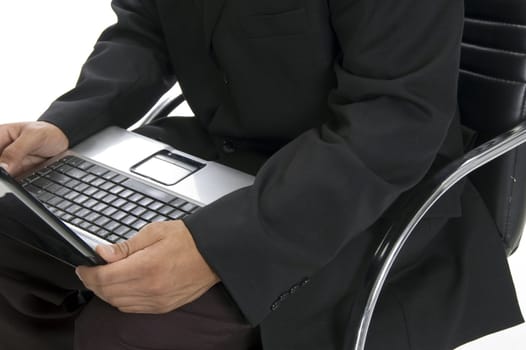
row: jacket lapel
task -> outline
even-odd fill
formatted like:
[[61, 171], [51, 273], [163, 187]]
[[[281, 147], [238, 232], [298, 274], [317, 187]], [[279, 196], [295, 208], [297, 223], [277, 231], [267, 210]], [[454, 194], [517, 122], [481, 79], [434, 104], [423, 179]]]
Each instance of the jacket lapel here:
[[200, 0], [203, 1], [204, 24], [204, 28], [205, 42], [209, 50], [212, 42], [212, 35], [223, 8], [225, 0]]

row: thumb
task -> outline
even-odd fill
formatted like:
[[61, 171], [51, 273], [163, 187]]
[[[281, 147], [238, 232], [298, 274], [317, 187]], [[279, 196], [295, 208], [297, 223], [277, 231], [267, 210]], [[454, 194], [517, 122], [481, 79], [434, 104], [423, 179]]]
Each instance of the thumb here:
[[29, 137], [19, 136], [15, 141], [5, 148], [0, 156], [0, 161], [4, 166], [4, 168], [8, 168], [10, 173], [15, 173], [21, 168], [23, 159], [33, 150], [34, 146], [34, 140]]
[[11, 174], [15, 174], [22, 169], [24, 159], [35, 150], [38, 146], [38, 137], [35, 137], [35, 135], [30, 135], [22, 133], [9, 145], [5, 148], [0, 156], [0, 163], [5, 164], [4, 168], [6, 168]]
[[100, 245], [95, 248], [97, 252], [106, 262], [111, 263], [124, 259], [131, 255], [152, 245], [161, 240], [161, 237], [152, 230], [150, 230], [146, 227], [140, 231], [129, 239], [115, 244], [107, 245]]

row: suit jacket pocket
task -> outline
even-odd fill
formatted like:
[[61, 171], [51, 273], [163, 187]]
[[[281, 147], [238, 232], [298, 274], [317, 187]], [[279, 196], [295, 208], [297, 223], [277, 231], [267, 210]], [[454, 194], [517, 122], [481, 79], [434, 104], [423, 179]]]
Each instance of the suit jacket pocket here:
[[284, 36], [299, 35], [305, 32], [307, 19], [307, 13], [304, 7], [275, 13], [265, 13], [248, 15], [243, 17], [241, 21], [244, 32], [250, 38], [256, 38], [276, 36]]

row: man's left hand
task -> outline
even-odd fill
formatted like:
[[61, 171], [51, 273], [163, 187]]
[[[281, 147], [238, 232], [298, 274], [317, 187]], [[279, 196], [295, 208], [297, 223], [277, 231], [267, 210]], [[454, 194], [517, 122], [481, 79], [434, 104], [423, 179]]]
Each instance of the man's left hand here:
[[111, 245], [97, 247], [97, 251], [109, 264], [95, 267], [77, 267], [77, 273], [85, 286], [99, 297], [123, 312], [132, 313], [149, 313], [153, 314], [166, 313], [176, 309], [198, 298], [214, 285], [220, 281], [219, 277], [214, 273], [199, 252], [189, 231], [181, 220], [149, 224], [127, 241]]

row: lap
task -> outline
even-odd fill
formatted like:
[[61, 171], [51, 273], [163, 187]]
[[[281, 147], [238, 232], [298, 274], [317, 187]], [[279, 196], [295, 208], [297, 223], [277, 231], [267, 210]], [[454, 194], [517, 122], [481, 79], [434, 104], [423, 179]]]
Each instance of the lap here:
[[150, 349], [199, 350], [218, 349], [241, 350], [258, 349], [259, 339], [258, 331], [247, 324], [237, 307], [230, 298], [223, 286], [219, 284], [214, 287], [197, 300], [169, 313], [157, 315], [141, 314], [130, 314], [122, 313], [97, 298], [93, 299], [84, 309], [76, 321], [75, 328], [75, 350], [108, 349]]
[[[1, 231], [7, 229], [4, 224], [0, 228], [0, 349], [19, 350], [31, 348], [63, 350], [71, 350], [74, 336], [77, 350], [102, 349], [165, 349], [198, 350], [215, 349], [248, 350], [254, 344], [258, 349], [259, 334], [257, 329], [253, 329], [246, 323], [239, 309], [222, 285], [217, 285], [197, 300], [170, 313], [159, 315], [143, 315], [122, 313], [97, 298], [93, 298], [85, 307], [76, 304], [78, 292], [83, 287], [71, 267], [2, 235]], [[24, 228], [10, 226], [11, 230]]]

